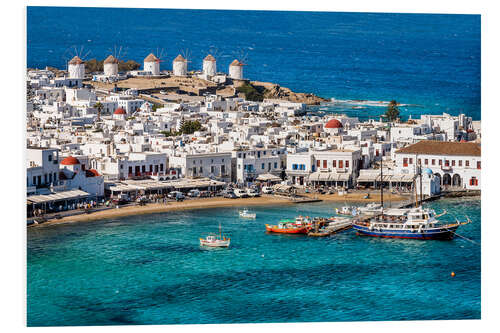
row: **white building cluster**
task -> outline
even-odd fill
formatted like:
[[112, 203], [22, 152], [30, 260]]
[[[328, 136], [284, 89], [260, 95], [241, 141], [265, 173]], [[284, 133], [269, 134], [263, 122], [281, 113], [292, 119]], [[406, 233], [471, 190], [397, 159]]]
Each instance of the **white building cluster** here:
[[[234, 183], [245, 185], [269, 181], [302, 187], [324, 186], [338, 189], [375, 186], [382, 183], [397, 190], [411, 187], [421, 171], [425, 194], [433, 194], [444, 188], [476, 190], [481, 188], [481, 156], [479, 124], [464, 115], [421, 116], [406, 123], [362, 122], [358, 118], [341, 115], [320, 117], [307, 114], [307, 105], [278, 100], [248, 101], [241, 98], [206, 95], [203, 101], [187, 103], [167, 103], [153, 110], [152, 104], [140, 98], [132, 91], [102, 93], [81, 85], [85, 72], [84, 63], [73, 58], [69, 65], [69, 77], [60, 80], [49, 70], [29, 71], [27, 80], [33, 94], [28, 103], [27, 159], [27, 187], [29, 195], [39, 196], [70, 192], [79, 198], [86, 195], [98, 198], [111, 195], [117, 188], [132, 188], [131, 182], [147, 181], [159, 188], [171, 186], [166, 183], [203, 181], [207, 184], [225, 184]], [[151, 53], [144, 61], [144, 70], [153, 75], [161, 75], [159, 59]], [[202, 75], [209, 78], [217, 75], [215, 57], [208, 56], [204, 59]], [[111, 77], [118, 74], [118, 60], [110, 55], [105, 62], [104, 75]], [[173, 75], [187, 75], [187, 60], [179, 56], [173, 61]], [[230, 65], [229, 76], [233, 79], [243, 79], [242, 64], [236, 60]], [[379, 167], [382, 162], [386, 177], [380, 180]], [[71, 196], [67, 193], [64, 200], [71, 202]], [[186, 124], [196, 127], [191, 132]]]

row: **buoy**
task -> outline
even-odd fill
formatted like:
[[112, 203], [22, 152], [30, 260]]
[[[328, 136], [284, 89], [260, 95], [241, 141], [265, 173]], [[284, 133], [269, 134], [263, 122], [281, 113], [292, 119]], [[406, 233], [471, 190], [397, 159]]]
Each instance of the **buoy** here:
[[451, 272], [451, 277], [455, 277], [455, 272]]

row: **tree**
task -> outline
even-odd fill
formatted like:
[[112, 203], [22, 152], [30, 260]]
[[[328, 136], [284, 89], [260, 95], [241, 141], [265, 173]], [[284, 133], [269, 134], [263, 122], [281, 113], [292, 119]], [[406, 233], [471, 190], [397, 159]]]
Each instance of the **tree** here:
[[97, 108], [97, 117], [96, 121], [100, 121], [101, 119], [101, 112], [103, 108], [103, 106], [101, 102], [96, 102], [98, 103], [95, 103], [94, 107]]
[[388, 105], [387, 110], [385, 114], [385, 117], [391, 122], [396, 120], [399, 118], [400, 112], [398, 108], [398, 104], [395, 100], [391, 100]]
[[201, 123], [198, 121], [184, 121], [184, 119], [181, 123], [180, 130], [183, 134], [192, 134], [197, 131], [199, 131], [202, 127]]

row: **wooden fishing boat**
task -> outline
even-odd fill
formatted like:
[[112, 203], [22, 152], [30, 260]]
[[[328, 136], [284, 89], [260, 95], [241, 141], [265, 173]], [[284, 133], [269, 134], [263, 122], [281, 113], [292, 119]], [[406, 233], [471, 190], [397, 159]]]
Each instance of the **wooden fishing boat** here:
[[278, 225], [272, 225], [266, 224], [266, 231], [274, 233], [295, 234], [306, 234], [310, 230], [310, 226], [306, 223], [299, 223], [295, 220], [288, 219], [284, 219], [279, 221]]
[[229, 247], [230, 243], [230, 238], [226, 238], [222, 233], [221, 226], [219, 223], [219, 235], [211, 234], [207, 235], [205, 238], [201, 238], [199, 239], [200, 243], [200, 246], [211, 247]]

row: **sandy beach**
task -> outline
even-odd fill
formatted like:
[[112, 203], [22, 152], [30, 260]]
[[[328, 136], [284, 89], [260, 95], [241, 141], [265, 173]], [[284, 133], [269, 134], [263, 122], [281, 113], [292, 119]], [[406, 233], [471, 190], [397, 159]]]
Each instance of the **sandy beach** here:
[[[51, 219], [39, 225], [31, 225], [38, 227], [49, 225], [65, 223], [82, 222], [144, 214], [159, 213], [171, 211], [228, 207], [240, 207], [273, 205], [308, 204], [306, 203], [297, 203], [287, 198], [275, 196], [264, 196], [255, 198], [248, 198], [228, 199], [219, 197], [213, 198], [193, 199], [180, 202], [168, 202], [167, 204], [157, 203], [153, 203], [142, 206], [137, 205], [92, 212], [88, 214], [82, 214], [65, 217], [61, 219]], [[365, 193], [350, 193], [343, 196], [336, 194], [331, 195], [327, 194], [308, 194], [307, 197], [311, 199], [317, 199], [322, 201], [339, 202], [372, 202], [380, 200], [380, 196], [371, 194], [369, 199], [364, 199]], [[383, 200], [399, 201], [407, 199], [406, 197], [386, 194]]]

